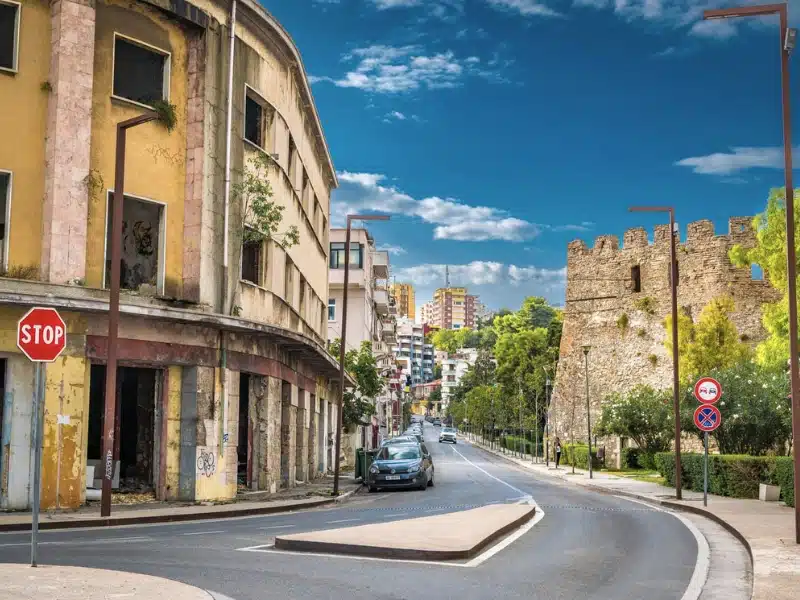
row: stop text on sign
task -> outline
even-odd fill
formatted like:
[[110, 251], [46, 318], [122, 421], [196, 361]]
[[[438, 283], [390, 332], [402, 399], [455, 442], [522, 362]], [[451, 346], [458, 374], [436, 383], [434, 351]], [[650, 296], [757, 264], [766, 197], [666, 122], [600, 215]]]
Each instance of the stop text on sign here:
[[35, 325], [25, 324], [20, 327], [20, 341], [24, 344], [44, 344], [48, 345], [55, 344], [59, 344], [65, 336], [65, 332], [63, 326], [41, 325]]
[[36, 307], [29, 310], [18, 322], [17, 335], [17, 346], [32, 362], [52, 362], [64, 351], [66, 344], [66, 326], [62, 318], [54, 308]]

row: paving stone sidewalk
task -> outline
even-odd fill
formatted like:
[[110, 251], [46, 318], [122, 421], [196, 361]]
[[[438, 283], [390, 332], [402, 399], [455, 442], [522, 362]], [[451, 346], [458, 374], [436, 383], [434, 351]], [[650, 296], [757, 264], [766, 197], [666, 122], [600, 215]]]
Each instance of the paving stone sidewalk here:
[[131, 598], [142, 599], [165, 598], [171, 600], [212, 600], [213, 596], [204, 590], [171, 580], [145, 575], [123, 572], [77, 567], [43, 565], [33, 568], [28, 565], [12, 564], [1, 564], [0, 569], [0, 600], [108, 600], [112, 598]]
[[[112, 505], [112, 516], [108, 518], [101, 517], [98, 503], [69, 511], [47, 511], [40, 514], [40, 529], [48, 529], [105, 526], [212, 519], [284, 512], [314, 508], [344, 500], [360, 488], [361, 484], [350, 477], [341, 481], [339, 498], [333, 498], [328, 491], [332, 484], [326, 479], [274, 494], [241, 494], [236, 500], [213, 503], [195, 503], [151, 502], [133, 505], [124, 504]], [[0, 531], [30, 531], [31, 512], [1, 512], [0, 517]]]
[[673, 489], [658, 484], [595, 471], [591, 480], [586, 470], [576, 469], [573, 476], [571, 466], [562, 466], [556, 471], [552, 462], [548, 468], [544, 463], [534, 464], [529, 457], [522, 459], [487, 448], [484, 444], [474, 441], [474, 445], [514, 462], [540, 475], [558, 479], [573, 484], [595, 489], [600, 492], [624, 495], [660, 504], [665, 507], [697, 513], [712, 519], [725, 527], [745, 545], [753, 561], [754, 584], [753, 600], [796, 600], [800, 595], [800, 547], [794, 540], [794, 510], [782, 503], [730, 498], [708, 494], [708, 507], [703, 506], [701, 493], [683, 490], [683, 499], [677, 502]]

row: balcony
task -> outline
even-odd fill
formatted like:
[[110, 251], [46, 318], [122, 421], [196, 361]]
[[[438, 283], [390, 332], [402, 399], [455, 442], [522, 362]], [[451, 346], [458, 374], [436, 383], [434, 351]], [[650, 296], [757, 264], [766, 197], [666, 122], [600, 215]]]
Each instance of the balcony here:
[[384, 341], [388, 343], [394, 343], [396, 340], [396, 324], [392, 321], [384, 321], [381, 326], [382, 336]]
[[376, 307], [376, 311], [381, 315], [389, 315], [389, 304], [388, 293], [386, 289], [380, 288], [376, 288], [374, 291], [373, 297]]
[[389, 276], [389, 256], [387, 251], [376, 251], [372, 253], [373, 265], [373, 275], [379, 279], [387, 279]]

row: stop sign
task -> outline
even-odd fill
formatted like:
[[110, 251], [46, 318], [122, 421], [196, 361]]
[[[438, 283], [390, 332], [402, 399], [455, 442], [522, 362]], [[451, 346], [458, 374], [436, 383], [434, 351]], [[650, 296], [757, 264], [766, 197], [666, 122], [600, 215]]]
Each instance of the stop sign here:
[[53, 362], [61, 353], [64, 349], [66, 344], [66, 325], [56, 310], [51, 308], [34, 307], [23, 316], [18, 323], [17, 338], [17, 347], [33, 362]]

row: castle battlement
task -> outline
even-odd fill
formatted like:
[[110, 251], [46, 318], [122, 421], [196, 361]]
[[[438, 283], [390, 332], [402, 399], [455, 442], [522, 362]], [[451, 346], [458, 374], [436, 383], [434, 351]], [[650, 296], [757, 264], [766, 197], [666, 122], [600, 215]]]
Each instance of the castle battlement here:
[[[653, 242], [649, 240], [647, 232], [644, 228], [640, 227], [628, 229], [624, 232], [622, 246], [617, 235], [601, 235], [596, 237], [591, 248], [582, 240], [574, 240], [568, 244], [568, 257], [573, 257], [581, 255], [592, 255], [607, 256], [611, 253], [638, 248], [659, 247], [669, 244], [669, 224], [661, 224], [655, 226], [653, 232]], [[687, 250], [697, 247], [705, 246], [711, 240], [728, 245], [741, 244], [747, 245], [755, 243], [755, 235], [752, 225], [752, 217], [729, 217], [728, 235], [716, 235], [714, 223], [707, 219], [691, 222], [687, 225], [685, 241], [681, 243], [679, 236], [678, 244]], [[675, 226], [678, 231], [680, 237], [680, 226]]]

